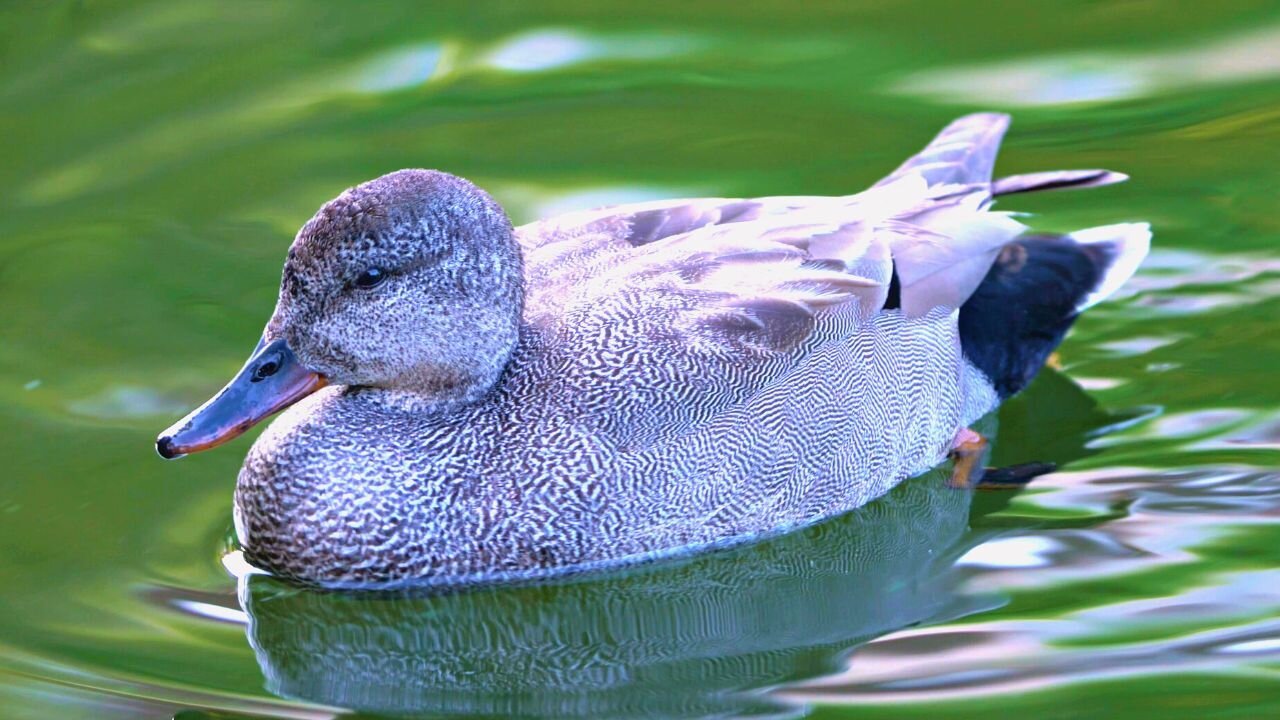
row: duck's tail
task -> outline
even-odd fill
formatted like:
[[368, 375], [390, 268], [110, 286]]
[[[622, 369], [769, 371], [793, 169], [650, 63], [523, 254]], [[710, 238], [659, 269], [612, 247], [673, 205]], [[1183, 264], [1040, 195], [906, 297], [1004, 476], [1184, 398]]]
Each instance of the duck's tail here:
[[[966, 356], [989, 377], [1001, 397], [1012, 395], [1027, 385], [1066, 333], [1078, 314], [1116, 291], [1132, 275], [1148, 251], [1151, 233], [1147, 224], [1123, 224], [1089, 229], [1066, 235], [1016, 235], [1021, 229], [1008, 214], [983, 212], [961, 219], [991, 231], [978, 234], [966, 225], [964, 233], [942, 225], [944, 208], [961, 204], [969, 210], [986, 210], [994, 197], [1025, 192], [1096, 187], [1125, 181], [1126, 175], [1102, 169], [1049, 171], [992, 179], [996, 155], [1011, 118], [1001, 113], [978, 113], [960, 117], [944, 128], [926, 147], [877, 184], [883, 187], [913, 175], [923, 178], [940, 207], [930, 211], [931, 229], [950, 237], [946, 277], [940, 282], [939, 250], [931, 246], [923, 270], [911, 266], [912, 254], [895, 248], [895, 279], [885, 306], [909, 310], [912, 275], [924, 275], [929, 282], [917, 282], [915, 304], [938, 305], [936, 296], [921, 291], [933, 287], [965, 297], [959, 315], [960, 335]], [[986, 265], [963, 261], [968, 257], [992, 257], [997, 257], [983, 276]], [[998, 214], [1007, 219], [997, 227], [992, 224]]]
[[992, 180], [993, 170], [1001, 142], [1010, 125], [1010, 116], [1002, 113], [975, 113], [958, 118], [949, 124], [921, 151], [908, 159], [875, 186], [887, 185], [909, 175], [918, 175], [924, 178], [929, 186], [944, 185], [977, 186], [995, 196], [1036, 191], [1091, 188], [1122, 182], [1128, 179], [1127, 175], [1103, 169], [1061, 170], [1009, 176]]
[[1088, 169], [1086, 170], [1061, 170], [1008, 176], [992, 181], [991, 188], [992, 195], [999, 196], [1027, 192], [1066, 189], [1080, 189], [1098, 187], [1127, 181], [1128, 176], [1122, 173], [1101, 169]]
[[1147, 223], [1128, 223], [1092, 228], [1065, 235], [1026, 235], [1006, 245], [974, 294], [962, 306], [959, 317], [960, 336], [966, 357], [987, 375], [1002, 398], [1017, 393], [1029, 383], [1065, 335], [1079, 313], [1111, 295], [1131, 277], [1149, 250], [1151, 231]]

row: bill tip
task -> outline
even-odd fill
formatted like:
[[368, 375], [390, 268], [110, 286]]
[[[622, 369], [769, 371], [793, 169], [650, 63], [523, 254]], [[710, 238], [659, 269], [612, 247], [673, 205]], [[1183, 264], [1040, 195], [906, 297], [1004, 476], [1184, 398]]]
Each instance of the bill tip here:
[[159, 455], [166, 459], [176, 459], [184, 456], [184, 453], [179, 452], [174, 445], [172, 437], [168, 435], [163, 435], [158, 438], [156, 442], [156, 450]]

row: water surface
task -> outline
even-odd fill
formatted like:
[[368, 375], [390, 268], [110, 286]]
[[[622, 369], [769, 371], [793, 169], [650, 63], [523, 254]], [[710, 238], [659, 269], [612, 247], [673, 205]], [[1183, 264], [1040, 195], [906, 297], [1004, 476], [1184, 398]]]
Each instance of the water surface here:
[[[952, 3], [411, 3], [371, 6], [293, 2], [220, 4], [184, 1], [17, 3], [0, 8], [0, 309], [0, 582], [0, 707], [6, 717], [331, 717], [352, 709], [389, 714], [700, 715], [900, 717], [1027, 713], [1035, 717], [1258, 717], [1280, 714], [1280, 342], [1280, 228], [1275, 210], [1280, 161], [1280, 13], [1273, 2], [1004, 3], [999, 9]], [[238, 585], [223, 565], [235, 473], [249, 441], [176, 463], [162, 463], [150, 448], [156, 432], [219, 387], [253, 346], [272, 305], [286, 244], [317, 206], [347, 186], [407, 165], [446, 168], [488, 187], [518, 220], [606, 203], [673, 196], [850, 193], [877, 179], [955, 116], [984, 108], [1015, 114], [999, 172], [1104, 166], [1132, 174], [1128, 185], [1010, 201], [1042, 231], [1147, 219], [1156, 228], [1153, 256], [1118, 299], [1090, 311], [1061, 349], [1061, 366], [1000, 412], [996, 462], [1053, 461], [1061, 467], [1020, 494], [943, 493], [936, 474], [915, 480], [867, 509], [799, 534], [703, 558], [555, 585], [403, 599], [318, 595], [255, 576]]]

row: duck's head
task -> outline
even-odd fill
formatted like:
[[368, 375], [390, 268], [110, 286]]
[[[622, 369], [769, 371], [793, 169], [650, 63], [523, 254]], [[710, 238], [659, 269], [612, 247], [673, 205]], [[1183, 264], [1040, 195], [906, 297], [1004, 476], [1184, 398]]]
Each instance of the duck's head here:
[[285, 261], [278, 302], [261, 340], [243, 369], [217, 395], [161, 434], [156, 448], [166, 459], [210, 448], [239, 435], [257, 422], [327, 384], [380, 388], [404, 392], [435, 405], [466, 402], [487, 392], [502, 372], [517, 341], [522, 301], [521, 255], [506, 213], [486, 193], [465, 180], [437, 171], [403, 169], [350, 189], [323, 206], [300, 230]]

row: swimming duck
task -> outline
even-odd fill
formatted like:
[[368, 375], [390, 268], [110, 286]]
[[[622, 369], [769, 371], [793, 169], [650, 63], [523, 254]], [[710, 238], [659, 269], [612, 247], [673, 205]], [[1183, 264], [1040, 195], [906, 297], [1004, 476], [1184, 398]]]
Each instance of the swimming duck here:
[[514, 228], [498, 202], [466, 180], [435, 170], [401, 170], [351, 188], [326, 204], [298, 232], [285, 261], [277, 305], [251, 358], [225, 389], [160, 435], [156, 450], [167, 459], [213, 447], [287, 407], [250, 448], [236, 486], [234, 519], [246, 560], [257, 567], [304, 583], [340, 588], [468, 584], [549, 576], [691, 552], [801, 526], [859, 507], [956, 452], [982, 444], [968, 426], [1027, 384], [1081, 312], [1119, 288], [1145, 256], [1151, 235], [1146, 224], [1111, 225], [1059, 236], [1029, 236], [1012, 214], [990, 210], [993, 197], [1032, 190], [1106, 185], [1126, 178], [1105, 170], [1058, 171], [992, 179], [993, 162], [1009, 117], [985, 112], [956, 119], [924, 149], [870, 189], [852, 196], [669, 200], [577, 212]]

